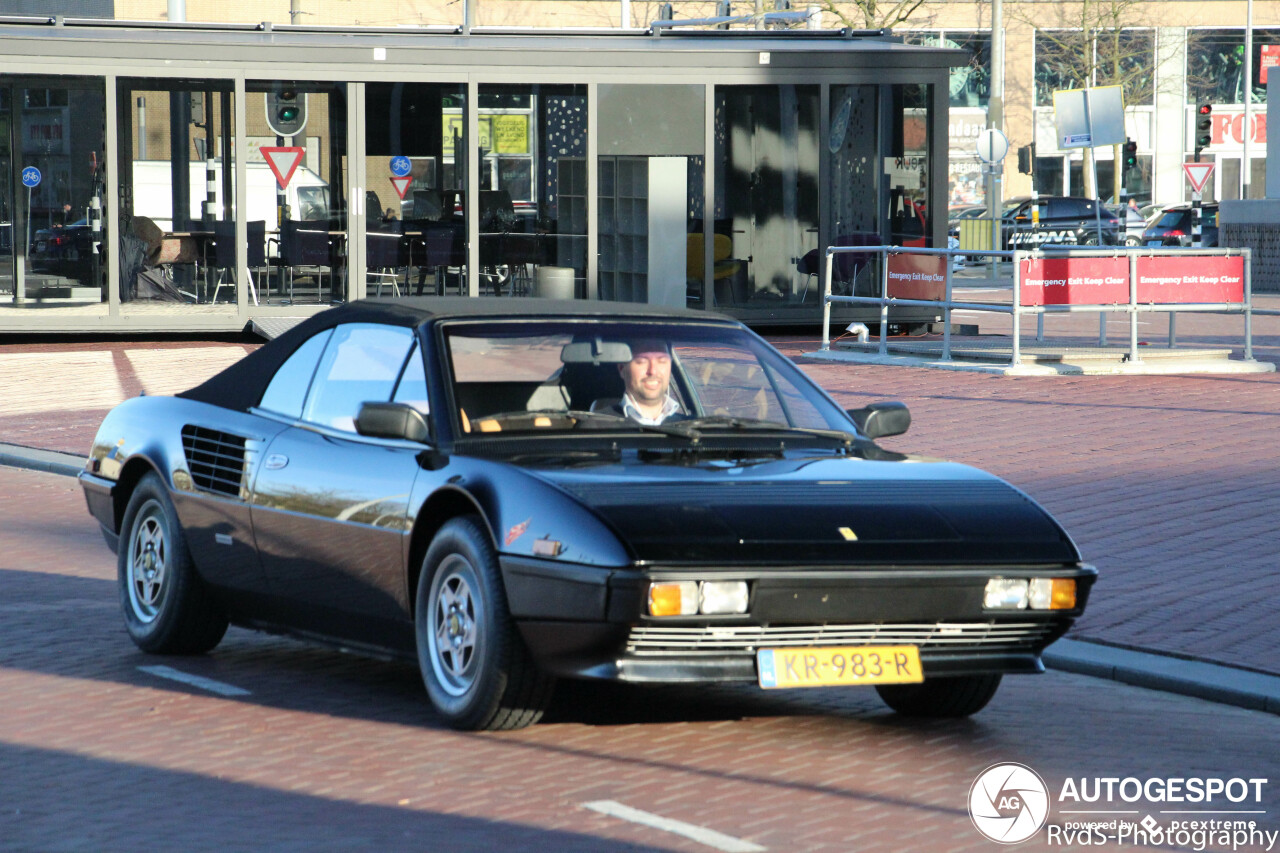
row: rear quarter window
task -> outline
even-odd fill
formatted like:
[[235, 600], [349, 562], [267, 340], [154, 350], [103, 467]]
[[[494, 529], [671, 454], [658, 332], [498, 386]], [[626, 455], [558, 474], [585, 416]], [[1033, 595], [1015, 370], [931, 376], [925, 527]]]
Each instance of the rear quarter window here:
[[355, 418], [363, 402], [388, 402], [413, 344], [413, 334], [408, 328], [354, 323], [339, 326], [335, 329], [317, 369], [303, 412], [303, 419], [309, 422], [346, 431], [354, 431]]
[[260, 408], [288, 417], [297, 418], [301, 416], [302, 408], [319, 359], [333, 331], [326, 330], [307, 339], [279, 368], [269, 384], [259, 404]]

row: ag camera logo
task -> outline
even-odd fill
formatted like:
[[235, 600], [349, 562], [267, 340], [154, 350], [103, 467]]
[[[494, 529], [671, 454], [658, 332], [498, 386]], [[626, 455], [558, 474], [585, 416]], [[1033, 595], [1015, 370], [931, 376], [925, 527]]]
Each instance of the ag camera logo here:
[[1034, 836], [1046, 822], [1049, 812], [1049, 793], [1044, 781], [1032, 768], [1016, 763], [1000, 763], [987, 768], [975, 780], [970, 790], [968, 806], [972, 822], [980, 833], [990, 840], [1003, 844], [1014, 844], [1022, 842]]

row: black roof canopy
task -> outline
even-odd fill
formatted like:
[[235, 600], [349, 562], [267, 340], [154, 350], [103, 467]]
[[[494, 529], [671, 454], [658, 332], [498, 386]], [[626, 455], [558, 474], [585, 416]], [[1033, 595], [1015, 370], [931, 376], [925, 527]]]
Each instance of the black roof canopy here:
[[737, 320], [704, 311], [639, 304], [591, 300], [522, 299], [494, 297], [412, 297], [358, 300], [315, 314], [203, 383], [176, 396], [244, 412], [258, 404], [274, 374], [301, 344], [323, 330], [347, 323], [377, 323], [414, 328], [433, 320], [460, 319], [570, 319], [575, 318], [660, 320], [664, 319], [740, 326]]

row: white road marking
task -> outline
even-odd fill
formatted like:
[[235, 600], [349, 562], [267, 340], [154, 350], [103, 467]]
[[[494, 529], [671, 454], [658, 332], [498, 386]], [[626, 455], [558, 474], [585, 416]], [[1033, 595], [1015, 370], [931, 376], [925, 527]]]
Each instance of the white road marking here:
[[181, 682], [214, 693], [224, 696], [244, 696], [251, 695], [250, 691], [228, 684], [211, 679], [186, 673], [165, 665], [139, 666], [139, 670], [157, 677]]
[[680, 835], [715, 849], [732, 853], [759, 853], [766, 850], [764, 847], [696, 825], [664, 817], [627, 806], [612, 800], [602, 800], [585, 803], [585, 807], [610, 816]]

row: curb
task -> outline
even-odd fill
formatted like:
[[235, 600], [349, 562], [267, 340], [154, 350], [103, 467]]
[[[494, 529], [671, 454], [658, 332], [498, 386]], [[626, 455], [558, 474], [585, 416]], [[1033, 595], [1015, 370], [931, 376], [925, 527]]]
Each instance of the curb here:
[[1045, 664], [1051, 668], [1202, 699], [1252, 710], [1259, 710], [1280, 715], [1280, 676], [1272, 675], [1158, 653], [1119, 648], [1086, 640], [1061, 639], [1042, 653]]
[[84, 470], [85, 456], [32, 448], [19, 445], [0, 443], [0, 465], [23, 468], [74, 477]]
[[[1280, 715], [1280, 676], [1271, 675], [1153, 652], [1129, 650], [1086, 640], [1060, 639], [1043, 653], [1044, 664], [1054, 669], [1202, 699], [1223, 704]], [[76, 455], [0, 443], [0, 465], [24, 468], [75, 477], [83, 470], [84, 458]]]

